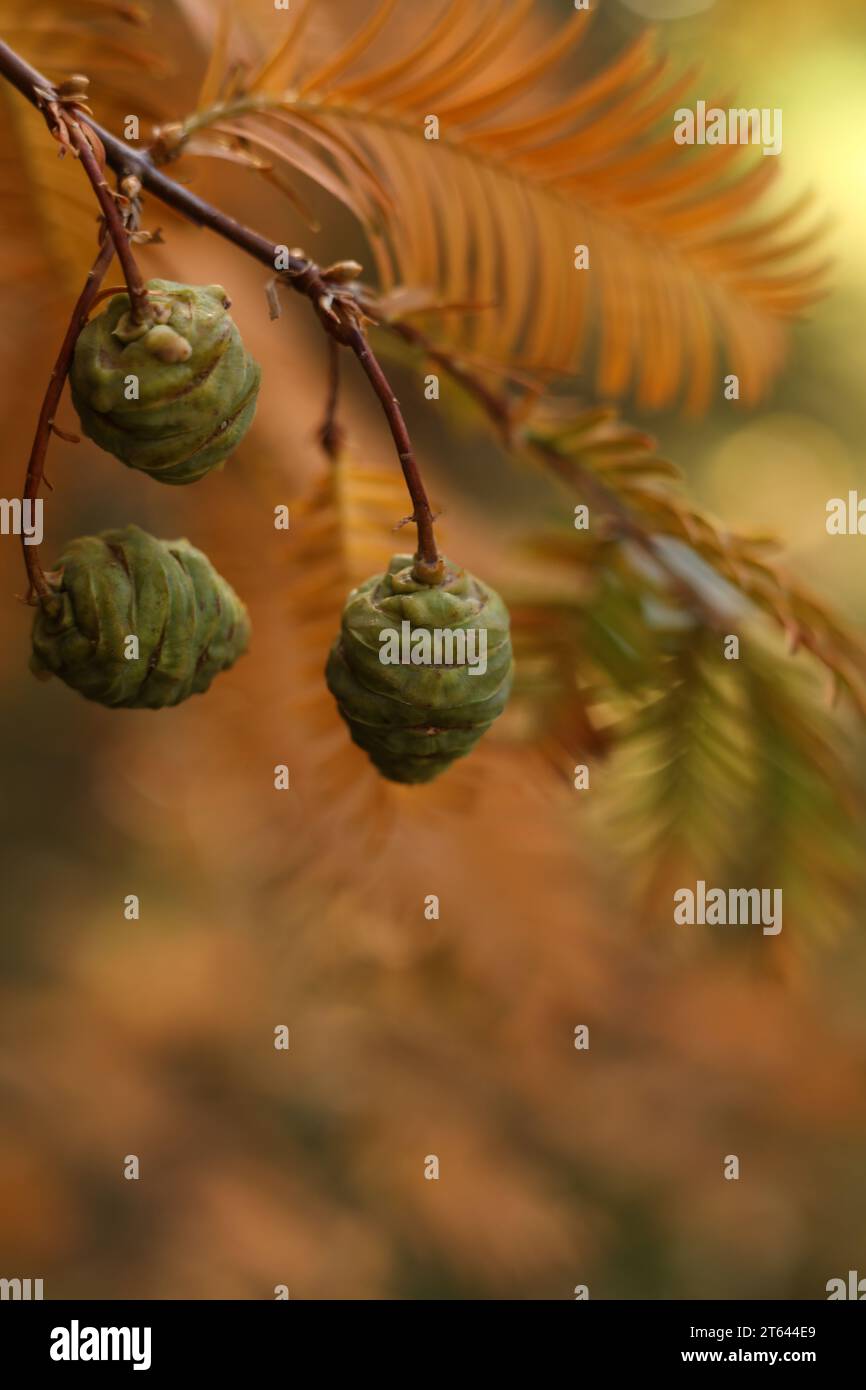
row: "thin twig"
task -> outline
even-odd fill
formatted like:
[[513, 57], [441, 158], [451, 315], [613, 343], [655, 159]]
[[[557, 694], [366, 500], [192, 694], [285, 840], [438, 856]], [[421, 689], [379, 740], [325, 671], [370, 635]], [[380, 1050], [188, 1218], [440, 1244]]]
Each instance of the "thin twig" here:
[[[76, 341], [98, 294], [99, 287], [114, 256], [114, 246], [110, 237], [106, 235], [76, 304], [50, 377], [40, 412], [35, 436], [29, 459], [23, 495], [24, 500], [36, 501], [44, 476], [44, 462], [54, 423], [54, 418], [69, 370]], [[34, 592], [43, 601], [52, 599], [53, 595], [41, 566], [37, 546], [28, 545], [22, 534], [22, 548], [30, 586], [26, 601], [33, 602]]]
[[130, 298], [130, 316], [134, 323], [145, 323], [149, 316], [149, 304], [147, 288], [132, 252], [129, 236], [113, 192], [105, 179], [103, 170], [79, 119], [72, 117], [67, 120], [66, 125], [70, 140], [90, 181], [100, 205], [109, 235], [116, 251]]
[[[35, 89], [32, 95], [52, 135], [60, 143], [62, 153], [72, 150], [84, 168], [101, 208], [104, 222], [121, 265], [129, 294], [131, 321], [138, 324], [152, 321], [147, 290], [132, 253], [128, 224], [131, 220], [132, 202], [128, 196], [122, 197], [129, 216], [122, 216], [118, 204], [104, 176], [106, 160], [105, 149], [95, 129], [88, 121], [92, 116], [88, 102], [89, 79], [80, 74], [75, 74], [54, 88], [43, 84]], [[0, 70], [7, 54], [0, 52]]]
[[415, 566], [415, 576], [423, 582], [434, 583], [441, 577], [444, 567], [438, 554], [433, 529], [433, 515], [412, 448], [405, 422], [397, 400], [384, 373], [368, 344], [365, 336], [359, 329], [355, 329], [350, 343], [377, 395], [387, 418], [413, 505], [412, 519], [416, 524], [418, 535], [418, 559]]

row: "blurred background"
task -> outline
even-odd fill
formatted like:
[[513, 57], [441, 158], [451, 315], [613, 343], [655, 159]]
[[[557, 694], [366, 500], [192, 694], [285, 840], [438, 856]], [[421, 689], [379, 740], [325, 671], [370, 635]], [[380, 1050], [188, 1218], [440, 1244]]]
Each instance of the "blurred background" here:
[[[385, 785], [349, 741], [320, 675], [347, 585], [382, 567], [403, 541], [391, 530], [407, 510], [383, 421], [350, 363], [341, 415], [348, 432], [345, 488], [335, 488], [316, 438], [326, 394], [327, 344], [301, 299], [269, 321], [261, 266], [147, 201], [144, 224], [166, 239], [140, 252], [146, 274], [227, 286], [246, 344], [265, 369], [256, 423], [233, 462], [195, 488], [162, 488], [91, 446], [54, 440], [48, 462], [45, 560], [70, 537], [133, 521], [160, 536], [188, 535], [249, 603], [255, 633], [250, 653], [206, 695], [169, 712], [107, 711], [29, 673], [24, 577], [16, 538], [1, 538], [0, 837], [0, 1276], [44, 1278], [46, 1298], [270, 1298], [279, 1283], [296, 1299], [569, 1298], [584, 1283], [593, 1298], [824, 1298], [827, 1279], [866, 1268], [866, 955], [859, 803], [779, 775], [773, 801], [747, 820], [752, 858], [731, 883], [787, 886], [783, 934], [673, 928], [669, 877], [631, 855], [647, 836], [628, 758], [571, 737], [564, 764], [592, 761], [592, 794], [578, 794], [533, 734], [531, 689], [472, 756], [428, 789]], [[827, 537], [824, 503], [863, 483], [866, 279], [863, 126], [866, 103], [866, 15], [857, 0], [762, 0], [761, 5], [604, 0], [581, 76], [652, 21], [675, 66], [703, 65], [702, 91], [784, 111], [783, 201], [808, 188], [829, 220], [818, 254], [834, 258], [826, 296], [792, 330], [785, 366], [757, 409], [720, 401], [701, 418], [622, 406], [684, 470], [691, 498], [729, 525], [777, 532], [793, 569], [854, 626], [866, 621], [861, 537]], [[4, 88], [0, 196], [4, 243], [0, 369], [4, 497], [19, 494], [43, 389], [93, 246], [94, 227], [80, 169], [59, 160], [38, 116]], [[114, 130], [131, 110], [148, 125], [187, 114], [206, 68], [217, 7], [202, 0], [153, 0], [149, 28], [127, 32], [97, 7], [3, 1], [3, 37], [55, 80], [76, 69], [91, 76], [96, 116]], [[507, 591], [538, 575], [516, 540], [517, 520], [551, 509], [545, 482], [505, 458], [467, 413], [424, 401], [423, 364], [387, 355], [437, 508], [448, 553]], [[322, 229], [313, 232], [278, 191], [241, 168], [190, 159], [181, 175], [246, 223], [319, 259], [371, 259], [363, 231], [342, 205], [299, 178]], [[321, 1], [310, 18], [309, 41], [321, 56], [351, 35], [363, 6]], [[843, 706], [833, 727], [856, 794], [862, 789], [862, 729]], [[741, 813], [709, 780], [698, 793], [724, 821], [710, 836], [721, 852]], [[266, 45], [281, 17], [249, 0], [237, 8], [253, 39]], [[811, 878], [819, 821], [845, 827], [820, 846], [821, 878], [797, 885], [796, 860]], [[704, 854], [686, 884], [743, 865], [741, 845], [723, 865]], [[774, 832], [800, 796], [807, 803], [797, 838], [783, 845]], [[800, 657], [782, 660], [782, 683], [807, 680]], [[273, 506], [291, 505], [292, 530], [274, 532]], [[289, 764], [291, 791], [273, 790], [274, 764]], [[740, 1156], [740, 1181], [722, 1179], [727, 1154]], [[425, 921], [424, 898], [439, 894], [441, 919]], [[424, 1181], [426, 1155], [439, 1156], [441, 1180]], [[127, 894], [141, 898], [140, 921], [124, 920]], [[127, 1154], [140, 1158], [140, 1181], [123, 1180]], [[278, 1024], [290, 1027], [290, 1051], [273, 1050]], [[590, 1050], [574, 1050], [577, 1025], [589, 1025]], [[77, 428], [67, 399], [59, 423]], [[536, 5], [553, 22], [563, 7]]]

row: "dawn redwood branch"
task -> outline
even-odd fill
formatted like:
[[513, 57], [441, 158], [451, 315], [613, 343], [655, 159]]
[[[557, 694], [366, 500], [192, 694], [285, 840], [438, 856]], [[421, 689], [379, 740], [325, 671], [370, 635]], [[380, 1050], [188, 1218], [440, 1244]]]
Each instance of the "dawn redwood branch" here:
[[[135, 150], [91, 119], [76, 111], [76, 119], [88, 126], [104, 149], [107, 165], [122, 179], [133, 175], [148, 192], [196, 225], [206, 227], [272, 270], [282, 265], [278, 280], [309, 299], [323, 328], [335, 341], [350, 349], [357, 357], [379, 399], [389, 425], [413, 505], [413, 515], [418, 531], [418, 578], [433, 584], [442, 571], [432, 529], [432, 514], [398, 402], [360, 326], [360, 310], [352, 297], [342, 291], [341, 282], [329, 280], [314, 262], [266, 239], [171, 179], [156, 166], [147, 152]], [[0, 74], [50, 120], [43, 93], [54, 93], [54, 85], [0, 39]]]
[[[29, 459], [22, 499], [36, 501], [44, 476], [44, 461], [54, 425], [54, 418], [69, 370], [76, 341], [99, 294], [99, 287], [114, 256], [114, 245], [110, 236], [106, 234], [102, 245], [75, 306], [47, 386]], [[29, 602], [34, 592], [42, 601], [50, 601], [53, 595], [40, 564], [38, 547], [27, 544], [22, 530], [22, 548], [30, 585]]]

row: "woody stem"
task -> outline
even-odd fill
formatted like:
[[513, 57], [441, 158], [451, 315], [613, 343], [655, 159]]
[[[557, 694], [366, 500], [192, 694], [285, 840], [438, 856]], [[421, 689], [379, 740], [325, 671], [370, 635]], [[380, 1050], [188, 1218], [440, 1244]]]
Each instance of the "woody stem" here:
[[418, 549], [416, 560], [416, 577], [427, 582], [434, 582], [441, 577], [443, 566], [437, 550], [433, 528], [433, 515], [400, 407], [391, 387], [364, 334], [355, 328], [349, 336], [349, 345], [355, 353], [381, 403], [387, 419], [413, 506], [412, 518], [417, 527]]

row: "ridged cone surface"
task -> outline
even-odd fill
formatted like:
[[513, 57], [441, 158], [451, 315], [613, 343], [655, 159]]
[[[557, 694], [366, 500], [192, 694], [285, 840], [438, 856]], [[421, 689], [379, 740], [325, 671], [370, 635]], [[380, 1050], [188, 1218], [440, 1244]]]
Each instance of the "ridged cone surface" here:
[[[459, 757], [467, 754], [504, 708], [510, 690], [513, 666], [508, 611], [498, 594], [469, 573], [446, 561], [445, 581], [432, 587], [420, 583], [412, 577], [412, 556], [395, 555], [386, 573], [371, 577], [350, 594], [343, 611], [341, 631], [330, 652], [326, 670], [327, 682], [354, 741], [365, 750], [381, 773], [394, 782], [415, 783], [431, 781]], [[413, 635], [421, 630], [468, 634], [472, 629], [486, 633], [486, 669], [483, 673], [464, 658], [463, 664], [384, 664], [382, 634], [395, 631], [411, 652]]]
[[[55, 675], [87, 698], [110, 707], [159, 709], [207, 690], [218, 673], [232, 666], [249, 645], [250, 625], [246, 607], [205, 556], [185, 540], [157, 540], [132, 524], [124, 529], [75, 539], [67, 547], [50, 581], [55, 592], [54, 601], [40, 604], [33, 625], [31, 669], [38, 676]], [[138, 656], [129, 659], [129, 636], [138, 638]]]

